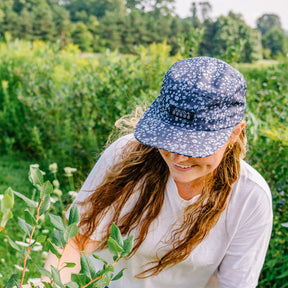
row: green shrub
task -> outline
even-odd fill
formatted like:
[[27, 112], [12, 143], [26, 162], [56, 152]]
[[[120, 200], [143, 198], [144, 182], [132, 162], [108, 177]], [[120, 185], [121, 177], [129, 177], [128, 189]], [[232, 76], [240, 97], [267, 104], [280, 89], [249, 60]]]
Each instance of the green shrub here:
[[0, 88], [0, 148], [2, 152], [8, 152], [9, 150], [25, 152], [27, 156], [44, 163], [51, 159], [65, 165], [75, 166], [85, 173], [90, 169], [95, 157], [102, 149], [116, 119], [130, 112], [135, 107], [135, 103], [151, 102], [159, 90], [164, 73], [172, 63], [172, 59], [168, 58], [170, 48], [165, 44], [153, 44], [147, 49], [142, 47], [138, 49], [138, 56], [133, 58], [122, 56], [116, 53], [109, 53], [96, 58], [82, 58], [77, 54], [70, 51], [59, 51], [58, 47], [53, 47], [41, 42], [30, 43], [19, 41], [14, 43], [2, 44], [0, 51], [0, 73], [1, 77]]

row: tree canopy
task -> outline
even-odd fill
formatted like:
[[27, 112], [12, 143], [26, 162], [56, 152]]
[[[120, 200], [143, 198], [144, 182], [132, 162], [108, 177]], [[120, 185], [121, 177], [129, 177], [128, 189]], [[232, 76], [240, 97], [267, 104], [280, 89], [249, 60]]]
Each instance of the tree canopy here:
[[[238, 61], [250, 62], [262, 58], [261, 43], [264, 49], [264, 56], [277, 57], [286, 53], [287, 45], [287, 37], [282, 29], [279, 17], [273, 14], [265, 14], [257, 20], [257, 30], [250, 27], [246, 24], [241, 15], [230, 12], [227, 16], [221, 16], [214, 20], [210, 17], [213, 7], [208, 1], [191, 3], [190, 14], [185, 20], [174, 13], [175, 0], [0, 0], [0, 36], [4, 37], [7, 32], [15, 39], [33, 40], [38, 39], [53, 42], [60, 41], [62, 48], [69, 43], [77, 44], [81, 50], [87, 52], [101, 52], [107, 49], [117, 50], [123, 53], [134, 53], [136, 47], [140, 45], [148, 45], [154, 42], [158, 43], [165, 41], [171, 46], [171, 55], [186, 50], [186, 54], [215, 56], [233, 58]], [[191, 48], [183, 48], [188, 42]]]

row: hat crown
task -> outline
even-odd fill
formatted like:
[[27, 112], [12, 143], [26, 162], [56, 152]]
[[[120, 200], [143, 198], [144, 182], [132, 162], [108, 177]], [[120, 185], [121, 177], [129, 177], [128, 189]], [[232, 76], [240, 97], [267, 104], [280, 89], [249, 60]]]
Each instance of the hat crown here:
[[207, 157], [213, 154], [222, 147], [230, 136], [235, 126], [243, 119], [245, 104], [246, 83], [241, 73], [228, 64], [215, 58], [205, 57], [197, 57], [178, 61], [169, 69], [164, 78], [160, 94], [146, 111], [137, 124], [134, 133], [135, 138], [143, 144], [175, 153], [192, 157]]
[[160, 94], [160, 106], [159, 108], [162, 120], [168, 124], [185, 128], [197, 131], [215, 131], [235, 126], [243, 119], [245, 104], [246, 83], [241, 73], [228, 64], [216, 58], [204, 57], [196, 57], [178, 61], [169, 69], [164, 78]]

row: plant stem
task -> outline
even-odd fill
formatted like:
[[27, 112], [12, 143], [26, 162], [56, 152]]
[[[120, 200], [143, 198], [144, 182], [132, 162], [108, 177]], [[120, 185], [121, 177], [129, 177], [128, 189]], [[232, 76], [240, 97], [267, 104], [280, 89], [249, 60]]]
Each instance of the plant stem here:
[[81, 288], [85, 288], [96, 281], [104, 277], [102, 275], [98, 277], [90, 281], [90, 282], [83, 286], [81, 286]]
[[121, 256], [119, 253], [117, 258], [112, 265], [113, 266], [117, 263]]
[[[29, 254], [31, 250], [30, 246], [33, 238], [32, 239], [35, 229], [35, 224], [32, 228], [32, 230], [29, 239], [29, 244], [25, 257], [23, 259], [23, 270], [21, 279], [20, 288], [22, 288], [25, 274], [26, 270], [26, 265], [28, 257]], [[38, 223], [40, 217], [39, 215], [41, 206], [44, 201], [44, 199], [41, 199], [39, 206], [37, 207], [36, 224]]]

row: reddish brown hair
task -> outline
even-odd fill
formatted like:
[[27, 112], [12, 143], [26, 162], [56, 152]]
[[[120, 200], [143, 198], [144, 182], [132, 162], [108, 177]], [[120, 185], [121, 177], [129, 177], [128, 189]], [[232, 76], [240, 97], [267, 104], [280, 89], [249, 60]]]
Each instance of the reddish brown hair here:
[[[157, 149], [142, 144], [135, 140], [128, 143], [119, 162], [115, 164], [105, 177], [101, 184], [81, 205], [90, 205], [91, 209], [82, 215], [79, 226], [85, 229], [85, 236], [90, 237], [105, 215], [107, 209], [113, 213], [111, 223], [107, 226], [106, 236], [99, 248], [103, 248], [113, 221], [120, 229], [122, 234], [126, 235], [136, 228], [137, 236], [131, 255], [135, 253], [146, 237], [150, 225], [157, 217], [163, 205], [165, 188], [169, 175], [169, 169]], [[155, 259], [153, 267], [140, 273], [137, 277], [148, 277], [160, 273], [164, 268], [172, 266], [186, 259], [190, 253], [207, 235], [211, 229], [217, 222], [221, 214], [227, 206], [231, 192], [231, 186], [238, 179], [240, 167], [240, 158], [244, 157], [246, 142], [245, 130], [243, 129], [232, 149], [227, 148], [221, 163], [208, 180], [198, 200], [186, 208], [181, 227], [173, 231], [171, 239], [171, 249], [160, 259]], [[120, 217], [121, 211], [133, 193], [139, 193], [138, 201], [128, 213]]]

